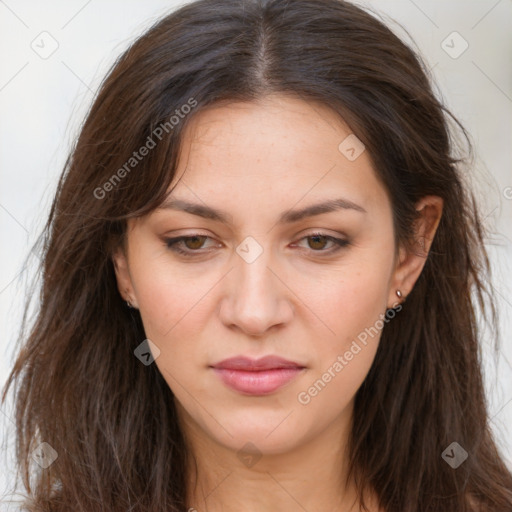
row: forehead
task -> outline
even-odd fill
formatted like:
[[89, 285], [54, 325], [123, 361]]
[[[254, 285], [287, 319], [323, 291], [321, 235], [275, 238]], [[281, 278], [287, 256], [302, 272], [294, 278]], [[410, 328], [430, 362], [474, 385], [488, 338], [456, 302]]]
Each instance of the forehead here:
[[252, 102], [238, 102], [224, 103], [206, 108], [193, 118], [185, 131], [185, 142], [194, 151], [212, 152], [217, 151], [228, 152], [234, 156], [242, 154], [257, 155], [258, 160], [278, 157], [291, 159], [305, 153], [321, 154], [328, 150], [326, 157], [337, 155], [339, 142], [351, 133], [350, 129], [339, 115], [322, 104], [303, 100], [297, 97], [280, 94], [274, 94]]
[[337, 113], [321, 104], [286, 95], [273, 95], [254, 102], [235, 102], [213, 105], [199, 112], [190, 120], [183, 134], [179, 163], [171, 186], [172, 196], [203, 201], [209, 204], [215, 199], [215, 205], [239, 202], [247, 208], [263, 208], [273, 201], [303, 204], [341, 195], [360, 204], [384, 204], [387, 200], [386, 194], [375, 174], [369, 154], [359, 147], [354, 148], [361, 153], [355, 158], [347, 158], [343, 142], [354, 137], [350, 128]]

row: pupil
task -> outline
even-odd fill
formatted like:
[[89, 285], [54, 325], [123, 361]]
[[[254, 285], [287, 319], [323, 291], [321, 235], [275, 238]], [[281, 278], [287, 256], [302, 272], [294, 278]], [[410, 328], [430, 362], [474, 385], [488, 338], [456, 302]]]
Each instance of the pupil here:
[[[203, 242], [202, 239], [206, 238], [203, 236], [194, 236], [196, 237], [191, 237], [186, 240], [187, 245], [188, 244], [192, 244], [193, 245], [188, 247], [191, 249], [196, 249], [200, 248]], [[199, 244], [196, 243], [199, 241]]]
[[[319, 235], [315, 236], [308, 237], [313, 240], [313, 244], [318, 243], [319, 238], [320, 240], [324, 238], [323, 236]], [[322, 248], [322, 244], [320, 241], [320, 247], [316, 246], [317, 247], [312, 247], [310, 243], [310, 246], [311, 248], [318, 249]]]

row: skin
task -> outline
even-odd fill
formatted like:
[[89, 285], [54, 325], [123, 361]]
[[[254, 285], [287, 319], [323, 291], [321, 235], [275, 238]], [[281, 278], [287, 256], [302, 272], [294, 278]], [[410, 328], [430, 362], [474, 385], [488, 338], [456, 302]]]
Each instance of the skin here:
[[[189, 505], [199, 511], [301, 511], [305, 510], [348, 511], [360, 510], [352, 481], [343, 486], [346, 469], [346, 446], [355, 395], [371, 367], [380, 339], [380, 329], [361, 349], [307, 404], [298, 402], [298, 394], [308, 390], [348, 349], [366, 327], [377, 326], [388, 308], [398, 305], [397, 288], [407, 297], [421, 272], [442, 213], [442, 200], [435, 196], [424, 197], [416, 206], [421, 215], [415, 229], [424, 254], [407, 252], [403, 247], [395, 247], [391, 205], [386, 191], [377, 179], [366, 150], [352, 162], [337, 147], [352, 131], [335, 113], [323, 106], [286, 95], [273, 95], [257, 102], [217, 105], [202, 111], [187, 127], [172, 192], [175, 197], [226, 211], [232, 223], [226, 224], [181, 211], [161, 209], [129, 222], [126, 245], [113, 255], [119, 291], [140, 312], [147, 337], [161, 350], [155, 362], [174, 395], [182, 428], [199, 470], [190, 474]], [[209, 366], [236, 354], [256, 358], [269, 354], [278, 355], [307, 367], [293, 380], [268, 396], [246, 396], [226, 387]], [[278, 224], [279, 215], [286, 211], [341, 197], [362, 206], [367, 213], [346, 209], [316, 215], [291, 224]], [[179, 244], [182, 249], [202, 253], [198, 256], [180, 256], [167, 247], [164, 238], [199, 235], [210, 237]], [[249, 264], [235, 250], [250, 235], [264, 251]], [[239, 451], [250, 441], [261, 457], [254, 463], [244, 463]], [[333, 253], [334, 243], [326, 238], [310, 238], [317, 232], [351, 242]], [[379, 510], [372, 496], [368, 496], [373, 511]]]

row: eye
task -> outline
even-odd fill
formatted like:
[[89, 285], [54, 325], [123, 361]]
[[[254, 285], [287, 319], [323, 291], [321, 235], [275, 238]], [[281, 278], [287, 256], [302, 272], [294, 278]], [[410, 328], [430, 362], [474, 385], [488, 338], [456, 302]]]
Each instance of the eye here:
[[[331, 254], [350, 244], [349, 240], [341, 239], [332, 236], [321, 233], [312, 233], [301, 239], [302, 240], [306, 240], [308, 245], [307, 249], [312, 249], [313, 252], [317, 252]], [[326, 244], [329, 243], [334, 244], [325, 250]]]
[[[189, 236], [183, 236], [172, 238], [165, 238], [165, 246], [174, 252], [179, 254], [192, 257], [201, 255], [206, 252], [204, 245], [207, 240], [211, 238], [206, 235], [197, 234]], [[305, 249], [310, 249], [313, 253], [332, 254], [349, 245], [349, 241], [321, 233], [312, 233], [299, 240], [306, 240], [308, 247]], [[331, 246], [326, 248], [330, 242]]]
[[[204, 235], [196, 234], [198, 235], [175, 237], [177, 238], [165, 238], [165, 245], [171, 250], [180, 254], [191, 255], [195, 252], [199, 253], [199, 249], [202, 249], [204, 244], [205, 240], [211, 238], [205, 235]], [[185, 246], [185, 249], [182, 247]]]

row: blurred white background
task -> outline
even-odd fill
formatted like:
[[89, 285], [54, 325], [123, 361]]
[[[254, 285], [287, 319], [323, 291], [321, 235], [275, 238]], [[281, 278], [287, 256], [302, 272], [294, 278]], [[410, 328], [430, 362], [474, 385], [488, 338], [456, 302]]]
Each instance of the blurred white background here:
[[[46, 2], [22, 0], [0, 0], [0, 248], [0, 386], [4, 383], [13, 362], [27, 278], [32, 272], [21, 265], [43, 225], [67, 154], [99, 83], [115, 59], [130, 43], [156, 20], [184, 2], [169, 0], [102, 0], [53, 0]], [[361, 3], [380, 13], [391, 28], [402, 37], [406, 37], [394, 20], [407, 29], [433, 73], [445, 102], [472, 134], [477, 157], [472, 179], [479, 195], [485, 223], [492, 233], [487, 242], [494, 270], [493, 289], [501, 315], [502, 346], [497, 366], [490, 348], [490, 340], [483, 340], [486, 385], [493, 430], [508, 463], [512, 468], [512, 279], [512, 73], [512, 0], [369, 0]], [[9, 505], [14, 486], [12, 405], [11, 400], [0, 409], [0, 434], [5, 438], [0, 463], [0, 496], [5, 496], [1, 510], [14, 510], [15, 504]]]

